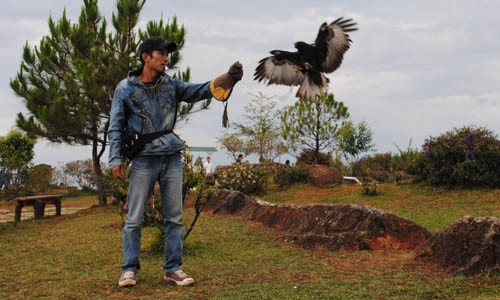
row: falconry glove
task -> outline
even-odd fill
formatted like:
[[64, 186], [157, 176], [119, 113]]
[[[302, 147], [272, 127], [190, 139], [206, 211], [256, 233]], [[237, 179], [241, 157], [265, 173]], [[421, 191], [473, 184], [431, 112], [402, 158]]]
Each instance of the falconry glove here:
[[238, 61], [233, 63], [229, 69], [228, 72], [219, 76], [210, 82], [210, 90], [212, 94], [216, 99], [220, 101], [224, 101], [223, 127], [228, 127], [227, 106], [227, 101], [231, 94], [233, 88], [236, 83], [241, 80], [243, 75], [243, 71], [242, 64]]
[[229, 97], [232, 89], [236, 83], [241, 79], [243, 75], [243, 71], [242, 66], [240, 62], [236, 62], [229, 68], [228, 72], [221, 75], [211, 81], [210, 85], [210, 89], [213, 95], [217, 100], [222, 101], [226, 101]]

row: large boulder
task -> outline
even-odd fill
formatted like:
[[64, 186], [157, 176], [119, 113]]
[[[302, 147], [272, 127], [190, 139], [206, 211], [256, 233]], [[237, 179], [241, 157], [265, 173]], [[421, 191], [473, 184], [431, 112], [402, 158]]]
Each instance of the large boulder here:
[[440, 232], [435, 235], [415, 250], [417, 260], [429, 261], [435, 263], [454, 275], [472, 275], [484, 272], [487, 273], [500, 273], [500, 219], [495, 217], [466, 217], [448, 226]]
[[397, 216], [371, 207], [350, 204], [340, 205], [316, 204], [299, 205], [289, 204], [275, 204], [249, 197], [239, 191], [223, 190], [218, 190], [217, 195], [210, 205], [212, 213], [237, 215], [247, 220], [259, 222], [267, 226], [283, 232], [287, 241], [299, 244], [306, 248], [321, 246], [331, 250], [400, 249], [414, 249], [432, 235], [427, 230], [406, 219]]
[[317, 186], [327, 186], [329, 185], [338, 184], [342, 179], [338, 170], [337, 169], [320, 164], [315, 164], [317, 165], [312, 165], [308, 166], [308, 179], [310, 184]]

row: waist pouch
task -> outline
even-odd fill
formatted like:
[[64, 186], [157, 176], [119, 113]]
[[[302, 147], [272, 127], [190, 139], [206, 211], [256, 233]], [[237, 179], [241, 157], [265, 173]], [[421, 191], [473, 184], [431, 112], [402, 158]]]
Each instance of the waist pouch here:
[[145, 134], [140, 134], [132, 133], [127, 130], [123, 134], [121, 141], [121, 147], [122, 153], [124, 157], [131, 161], [137, 154], [143, 150], [146, 144], [150, 143], [157, 138], [165, 134], [173, 133], [173, 130], [164, 130], [156, 132]]

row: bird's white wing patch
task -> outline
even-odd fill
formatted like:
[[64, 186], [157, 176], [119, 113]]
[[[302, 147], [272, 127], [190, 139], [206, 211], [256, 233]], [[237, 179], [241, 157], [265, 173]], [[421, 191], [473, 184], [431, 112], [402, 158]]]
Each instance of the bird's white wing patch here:
[[357, 25], [351, 19], [343, 20], [341, 18], [328, 25], [329, 30], [334, 34], [329, 35], [326, 41], [327, 54], [325, 60], [322, 64], [322, 71], [326, 73], [330, 73], [334, 71], [341, 65], [343, 58], [344, 53], [348, 50], [350, 46], [351, 40], [347, 32], [358, 30], [353, 26]]
[[301, 71], [299, 66], [286, 59], [277, 60], [273, 55], [262, 60], [261, 61], [256, 70], [255, 79], [259, 81], [268, 80], [268, 84], [281, 84], [291, 86], [296, 86], [301, 84], [304, 79], [304, 75]]

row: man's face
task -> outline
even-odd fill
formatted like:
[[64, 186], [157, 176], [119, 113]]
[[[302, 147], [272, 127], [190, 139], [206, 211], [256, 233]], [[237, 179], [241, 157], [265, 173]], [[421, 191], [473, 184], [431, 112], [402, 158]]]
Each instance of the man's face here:
[[159, 73], [160, 73], [164, 72], [167, 66], [168, 62], [168, 51], [165, 49], [161, 50], [153, 50], [150, 56], [146, 53], [143, 58], [145, 63], [145, 67], [148, 67]]

